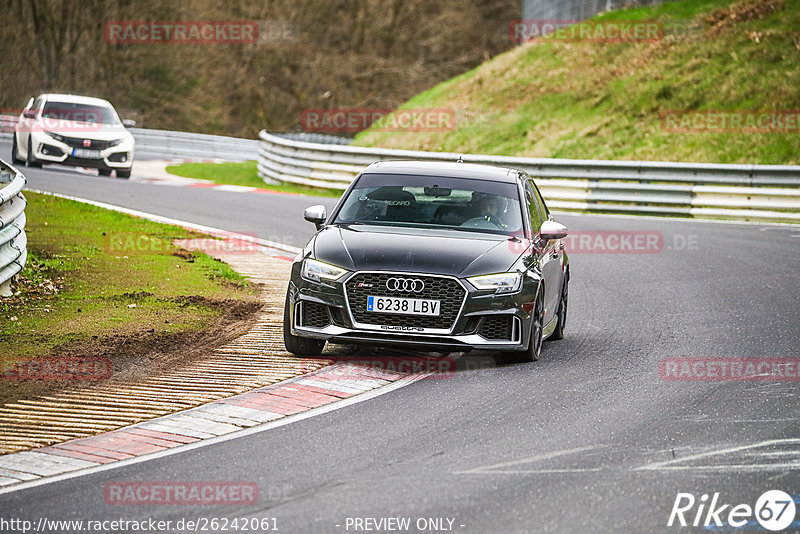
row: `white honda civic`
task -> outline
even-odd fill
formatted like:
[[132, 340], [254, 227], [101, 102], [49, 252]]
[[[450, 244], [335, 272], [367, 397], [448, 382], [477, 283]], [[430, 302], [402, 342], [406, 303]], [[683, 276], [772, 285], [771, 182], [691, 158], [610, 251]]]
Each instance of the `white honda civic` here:
[[134, 137], [126, 128], [134, 126], [133, 121], [121, 121], [113, 107], [108, 101], [96, 98], [64, 94], [42, 94], [29, 102], [21, 114], [14, 130], [12, 145], [12, 158], [15, 163], [24, 163], [29, 166], [40, 167], [44, 162], [83, 167], [96, 168], [101, 175], [110, 176], [112, 171], [116, 171], [117, 178], [130, 178], [134, 152]]

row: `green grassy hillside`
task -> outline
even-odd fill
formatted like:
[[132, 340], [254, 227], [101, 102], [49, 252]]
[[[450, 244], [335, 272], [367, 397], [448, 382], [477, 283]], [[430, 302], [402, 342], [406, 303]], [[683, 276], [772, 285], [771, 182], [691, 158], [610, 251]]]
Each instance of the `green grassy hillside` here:
[[452, 108], [456, 113], [456, 126], [452, 131], [430, 133], [365, 131], [356, 138], [356, 144], [397, 148], [543, 157], [779, 164], [800, 163], [800, 136], [795, 122], [792, 132], [745, 133], [740, 131], [705, 133], [668, 131], [662, 124], [663, 112], [672, 111], [745, 110], [800, 110], [800, 0], [679, 0], [651, 8], [636, 8], [605, 14], [592, 20], [656, 20], [663, 24], [664, 36], [655, 42], [621, 43], [589, 42], [529, 42], [409, 100], [402, 108]]

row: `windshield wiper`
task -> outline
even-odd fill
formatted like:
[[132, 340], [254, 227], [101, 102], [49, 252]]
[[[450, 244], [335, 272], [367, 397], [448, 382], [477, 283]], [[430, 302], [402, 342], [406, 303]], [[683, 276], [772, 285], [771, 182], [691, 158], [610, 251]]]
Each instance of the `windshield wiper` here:
[[368, 223], [360, 221], [336, 221], [331, 224], [333, 225], [346, 227], [358, 225], [367, 225]]

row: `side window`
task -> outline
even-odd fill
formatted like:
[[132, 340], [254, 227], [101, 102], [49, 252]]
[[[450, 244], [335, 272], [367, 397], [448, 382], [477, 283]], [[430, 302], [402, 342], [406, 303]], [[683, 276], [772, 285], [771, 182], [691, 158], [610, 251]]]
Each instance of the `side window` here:
[[550, 218], [550, 214], [548, 209], [544, 201], [543, 197], [539, 191], [535, 183], [531, 178], [530, 181], [536, 198], [539, 210], [542, 216], [542, 220], [545, 221]]
[[40, 96], [41, 97], [36, 98], [30, 108], [36, 110], [40, 109], [43, 103], [44, 98]]
[[526, 199], [528, 206], [533, 234], [536, 235], [539, 231], [543, 221], [542, 212], [540, 206], [540, 201], [538, 198], [538, 194], [533, 188], [530, 180], [526, 180], [525, 183]]

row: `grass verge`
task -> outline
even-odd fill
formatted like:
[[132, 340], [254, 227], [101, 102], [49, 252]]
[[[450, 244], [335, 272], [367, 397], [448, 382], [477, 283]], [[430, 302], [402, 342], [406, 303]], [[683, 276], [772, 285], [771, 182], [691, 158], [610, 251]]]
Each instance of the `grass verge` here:
[[276, 185], [265, 183], [257, 174], [257, 162], [253, 161], [245, 162], [205, 163], [189, 163], [167, 166], [166, 170], [170, 173], [183, 177], [209, 180], [218, 184], [248, 186], [271, 190], [278, 192], [323, 197], [340, 197], [343, 191], [323, 189], [295, 184], [285, 183]]
[[[172, 245], [172, 239], [198, 237], [202, 235], [182, 228], [152, 222], [66, 199], [26, 192], [27, 209], [28, 262], [14, 286], [15, 296], [0, 300], [0, 357], [6, 361], [47, 356], [102, 356], [110, 359], [115, 373], [126, 370], [132, 365], [145, 366], [166, 346], [180, 346], [187, 355], [197, 334], [218, 326], [220, 321], [235, 321], [251, 316], [260, 306], [256, 288], [225, 264], [203, 253], [186, 251]], [[40, 392], [58, 384], [32, 384], [26, 381], [0, 380], [0, 403], [32, 391]]]

